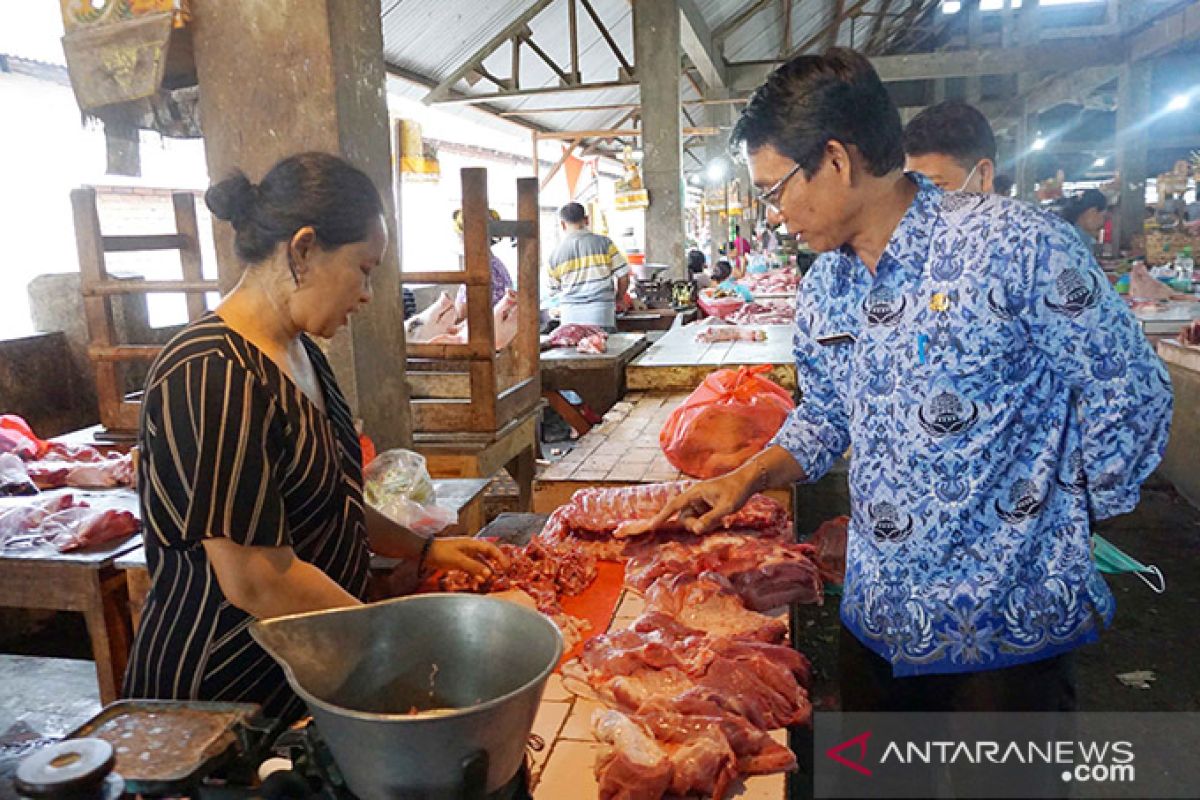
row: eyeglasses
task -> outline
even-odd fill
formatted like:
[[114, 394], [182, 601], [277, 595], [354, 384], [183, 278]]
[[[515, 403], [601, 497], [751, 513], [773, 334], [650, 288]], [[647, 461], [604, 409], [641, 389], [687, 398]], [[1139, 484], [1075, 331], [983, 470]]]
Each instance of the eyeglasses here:
[[801, 168], [801, 164], [796, 164], [793, 168], [767, 190], [757, 193], [757, 199], [771, 210], [777, 213], [781, 211], [779, 203], [781, 193], [787, 183]]

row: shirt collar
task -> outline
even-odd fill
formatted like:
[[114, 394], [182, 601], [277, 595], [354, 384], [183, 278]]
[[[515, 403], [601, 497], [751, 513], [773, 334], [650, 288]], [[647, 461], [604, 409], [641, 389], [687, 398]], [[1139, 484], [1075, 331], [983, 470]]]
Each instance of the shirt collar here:
[[893, 263], [893, 269], [912, 274], [920, 274], [924, 270], [936, 225], [941, 213], [944, 192], [920, 173], [908, 172], [905, 176], [917, 185], [917, 193], [894, 231], [884, 251], [884, 257]]

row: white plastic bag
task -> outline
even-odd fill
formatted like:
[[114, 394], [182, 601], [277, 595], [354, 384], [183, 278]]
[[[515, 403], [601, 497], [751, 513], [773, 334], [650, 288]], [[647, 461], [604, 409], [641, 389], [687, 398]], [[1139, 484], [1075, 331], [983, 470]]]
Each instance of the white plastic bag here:
[[432, 536], [458, 521], [454, 511], [436, 505], [435, 490], [427, 469], [425, 458], [419, 454], [405, 449], [393, 449], [380, 454], [364, 470], [364, 497], [372, 507], [399, 524], [420, 535]]

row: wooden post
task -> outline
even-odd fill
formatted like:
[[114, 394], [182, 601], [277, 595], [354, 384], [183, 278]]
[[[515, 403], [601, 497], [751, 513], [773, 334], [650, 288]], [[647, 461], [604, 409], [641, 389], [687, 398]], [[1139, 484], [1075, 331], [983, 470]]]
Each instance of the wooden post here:
[[473, 361], [470, 368], [472, 405], [475, 422], [473, 429], [496, 429], [497, 378], [494, 363], [495, 336], [491, 298], [490, 245], [488, 226], [490, 219], [488, 200], [487, 171], [482, 168], [466, 168], [461, 171], [461, 187], [467, 303], [467, 316], [469, 331], [469, 345], [477, 351], [487, 348], [488, 358]]
[[[202, 266], [197, 219], [195, 209], [195, 197], [190, 193], [179, 192], [172, 195], [176, 228], [177, 233], [186, 238], [179, 248], [182, 274], [184, 282], [199, 282], [204, 280]], [[188, 293], [186, 297], [187, 308], [189, 320], [195, 321], [207, 312], [206, 297], [202, 294]]]
[[540, 309], [539, 286], [540, 254], [538, 188], [536, 179], [519, 179], [517, 187], [518, 199], [518, 220], [531, 226], [533, 234], [518, 238], [518, 268], [519, 326], [515, 348], [518, 355], [518, 380], [531, 379], [538, 383], [536, 394], [540, 396]]

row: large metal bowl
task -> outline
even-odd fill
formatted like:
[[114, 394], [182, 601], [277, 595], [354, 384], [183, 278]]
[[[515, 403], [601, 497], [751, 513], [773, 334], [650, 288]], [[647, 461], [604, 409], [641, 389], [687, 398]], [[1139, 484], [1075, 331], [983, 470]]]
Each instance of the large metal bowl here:
[[526, 744], [545, 684], [562, 654], [562, 635], [547, 617], [518, 605], [481, 596], [461, 594], [427, 594], [359, 607], [291, 616], [253, 623], [251, 634], [284, 668], [289, 683], [306, 702], [350, 789], [362, 800], [388, 800], [401, 797], [462, 797], [465, 766], [486, 753], [488, 792], [497, 791], [515, 775], [522, 763]]

